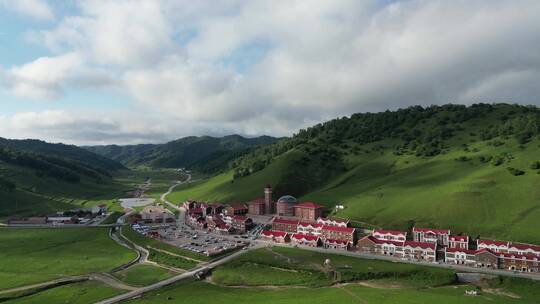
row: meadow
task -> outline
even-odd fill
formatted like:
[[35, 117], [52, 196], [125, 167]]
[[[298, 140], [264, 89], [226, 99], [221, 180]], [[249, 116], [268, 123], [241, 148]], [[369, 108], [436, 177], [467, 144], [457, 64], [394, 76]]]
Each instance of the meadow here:
[[[57, 287], [36, 293], [32, 293], [32, 291], [21, 292], [8, 295], [4, 295], [0, 296], [0, 302], [5, 299], [7, 303], [20, 304], [43, 303], [85, 304], [92, 303], [118, 295], [124, 292], [94, 281], [87, 281], [79, 283], [71, 284]], [[8, 302], [6, 298], [10, 299]]]
[[148, 294], [139, 299], [126, 302], [146, 304], [157, 303], [188, 303], [192, 304], [207, 303], [211, 299], [219, 299], [219, 303], [226, 304], [232, 303], [239, 304], [247, 303], [298, 304], [324, 304], [345, 303], [410, 304], [423, 304], [427, 303], [450, 304], [460, 303], [467, 304], [476, 304], [539, 303], [539, 298], [529, 297], [518, 298], [492, 293], [482, 293], [478, 296], [465, 296], [465, 290], [475, 290], [476, 288], [468, 285], [421, 289], [399, 288], [375, 288], [367, 287], [357, 284], [349, 284], [318, 288], [237, 288], [223, 287], [200, 281], [192, 281], [169, 287]]
[[[383, 280], [397, 282], [410, 287], [421, 286], [438, 286], [452, 284], [456, 281], [455, 272], [451, 270], [417, 266], [409, 264], [372, 260], [368, 260], [332, 254], [327, 254], [291, 248], [277, 247], [272, 247], [252, 251], [229, 263], [218, 268], [213, 272], [212, 281], [217, 284], [231, 286], [262, 286], [266, 285], [285, 286], [327, 286], [336, 283], [363, 280]], [[326, 259], [330, 259], [330, 265], [325, 265]]]
[[101, 228], [42, 229], [22, 229], [0, 228], [0, 290], [43, 282], [67, 276], [74, 276], [94, 272], [106, 272], [136, 258], [136, 253], [119, 245], [109, 238], [107, 229]]
[[134, 286], [144, 286], [152, 284], [169, 278], [175, 275], [176, 273], [170, 271], [159, 267], [150, 265], [142, 264], [138, 264], [114, 274], [115, 277], [129, 285]]

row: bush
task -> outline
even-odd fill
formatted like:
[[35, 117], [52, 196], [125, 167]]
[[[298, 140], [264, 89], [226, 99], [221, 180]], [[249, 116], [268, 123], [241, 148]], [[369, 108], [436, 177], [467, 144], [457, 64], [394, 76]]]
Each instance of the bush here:
[[540, 161], [537, 161], [533, 162], [530, 166], [531, 169], [540, 169]]
[[492, 160], [493, 157], [489, 155], [487, 156], [480, 156], [479, 158], [480, 162], [485, 163], [486, 163]]
[[523, 174], [525, 174], [525, 172], [519, 169], [514, 168], [510, 167], [509, 167], [506, 169], [510, 172], [509, 173], [515, 176], [525, 175]]
[[491, 160], [491, 164], [494, 166], [498, 166], [504, 163], [504, 159], [502, 157], [498, 156], [496, 157], [495, 157]]
[[470, 160], [470, 158], [466, 156], [461, 156], [456, 159], [458, 161], [465, 162]]

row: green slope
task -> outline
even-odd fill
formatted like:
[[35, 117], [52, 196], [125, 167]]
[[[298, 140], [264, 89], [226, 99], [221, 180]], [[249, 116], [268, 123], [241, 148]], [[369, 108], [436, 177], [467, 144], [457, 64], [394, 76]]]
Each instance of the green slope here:
[[163, 144], [147, 144], [120, 146], [116, 145], [100, 146], [89, 146], [84, 148], [90, 151], [120, 162], [128, 166], [148, 166], [160, 168], [173, 168], [186, 167], [198, 169], [200, 171], [211, 172], [215, 172], [227, 167], [228, 162], [248, 152], [253, 148], [263, 146], [274, 142], [278, 139], [267, 136], [263, 136], [252, 138], [247, 138], [237, 135], [229, 135], [231, 136], [219, 137], [204, 136], [198, 137], [192, 136], [183, 138]]
[[[338, 203], [346, 206], [335, 214], [372, 225], [404, 229], [414, 224], [450, 228], [455, 232], [540, 243], [540, 178], [539, 169], [532, 169], [532, 164], [540, 160], [540, 141], [537, 135], [540, 129], [523, 136], [524, 127], [516, 127], [521, 119], [531, 115], [538, 119], [539, 109], [505, 105], [495, 105], [487, 109], [468, 108], [453, 112], [443, 107], [432, 110], [434, 114], [423, 116], [414, 123], [406, 118], [386, 128], [370, 117], [373, 127], [354, 128], [364, 121], [352, 118], [337, 122], [333, 121], [300, 133], [315, 134], [310, 136], [298, 136], [272, 146], [274, 150], [287, 146], [286, 152], [265, 160], [265, 167], [259, 171], [253, 170], [246, 176], [239, 177], [237, 169], [248, 168], [264, 154], [258, 151], [238, 161], [236, 170], [179, 189], [169, 197], [176, 202], [186, 199], [207, 199], [227, 202], [248, 200], [262, 195], [262, 188], [267, 182], [275, 186], [276, 197], [290, 192], [304, 200], [312, 200], [325, 205], [331, 210]], [[431, 133], [441, 134], [441, 123], [451, 112], [466, 117], [443, 127], [451, 129], [450, 136], [426, 136]], [[322, 159], [321, 153], [311, 152], [322, 147], [334, 151], [339, 157]], [[508, 168], [523, 170], [524, 175], [514, 176]], [[393, 112], [397, 116], [411, 117], [410, 113]], [[386, 112], [379, 115], [392, 116]], [[477, 114], [470, 114], [473, 109]]]

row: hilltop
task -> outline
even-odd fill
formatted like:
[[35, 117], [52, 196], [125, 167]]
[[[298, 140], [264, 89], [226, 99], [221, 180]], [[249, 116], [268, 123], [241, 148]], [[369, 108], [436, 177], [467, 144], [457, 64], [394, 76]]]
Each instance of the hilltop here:
[[245, 201], [260, 196], [264, 185], [269, 182], [274, 186], [275, 198], [283, 194], [293, 194], [304, 200], [311, 200], [324, 204], [332, 211], [335, 204], [343, 204], [346, 208], [332, 213], [371, 225], [405, 229], [415, 224], [437, 227], [450, 227], [455, 233], [462, 232], [489, 237], [535, 242], [539, 242], [540, 196], [540, 111], [537, 107], [502, 104], [476, 104], [468, 107], [457, 105], [422, 107], [418, 106], [379, 113], [360, 113], [332, 120], [298, 132], [292, 137], [258, 149], [235, 160], [231, 170], [173, 193], [169, 198], [178, 201], [190, 198], [221, 201]]
[[263, 136], [252, 138], [248, 138], [237, 135], [231, 135], [222, 137], [200, 136], [201, 137], [192, 136], [179, 139], [163, 144], [145, 144], [120, 146], [116, 145], [98, 146], [88, 146], [84, 148], [92, 152], [122, 163], [127, 166], [133, 167], [140, 166], [146, 166], [158, 168], [172, 168], [189, 167], [207, 173], [214, 173], [227, 168], [228, 162], [249, 152], [255, 148], [276, 142], [279, 139], [268, 136]]

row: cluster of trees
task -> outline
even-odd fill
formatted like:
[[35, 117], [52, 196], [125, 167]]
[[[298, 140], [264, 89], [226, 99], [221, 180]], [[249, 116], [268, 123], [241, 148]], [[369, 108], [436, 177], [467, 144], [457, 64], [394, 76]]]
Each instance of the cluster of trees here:
[[9, 192], [13, 192], [16, 188], [16, 184], [12, 182], [1, 177], [0, 178], [0, 190], [2, 191]]
[[347, 150], [355, 154], [361, 153], [358, 146], [386, 139], [398, 139], [402, 143], [396, 145], [394, 153], [398, 155], [410, 153], [420, 157], [430, 157], [438, 155], [448, 148], [447, 141], [454, 136], [456, 132], [464, 130], [464, 124], [474, 119], [487, 117], [493, 113], [502, 113], [496, 125], [492, 125], [482, 131], [479, 137], [485, 140], [502, 135], [514, 135], [522, 142], [540, 134], [540, 111], [535, 107], [501, 104], [475, 104], [468, 107], [463, 105], [454, 105], [432, 106], [427, 107], [415, 106], [394, 111], [387, 111], [379, 113], [360, 113], [331, 120], [300, 131], [291, 138], [285, 139], [268, 146], [258, 149], [253, 152], [231, 162], [230, 167], [235, 169], [235, 177], [241, 177], [263, 169], [278, 156], [292, 149], [301, 149], [311, 155], [311, 151], [322, 151], [329, 148], [328, 158], [333, 160], [340, 151]]

